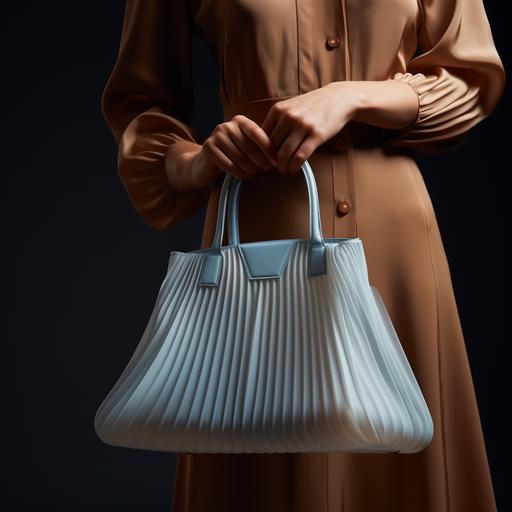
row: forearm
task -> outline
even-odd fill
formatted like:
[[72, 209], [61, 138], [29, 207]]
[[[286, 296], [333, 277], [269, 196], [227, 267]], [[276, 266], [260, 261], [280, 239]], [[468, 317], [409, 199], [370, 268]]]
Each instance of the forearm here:
[[354, 104], [352, 119], [356, 121], [388, 129], [402, 129], [407, 127], [415, 121], [418, 113], [419, 105], [418, 96], [410, 85], [402, 81], [392, 79], [380, 81], [347, 81], [333, 82], [329, 85], [334, 87], [339, 91], [341, 98], [345, 98]]

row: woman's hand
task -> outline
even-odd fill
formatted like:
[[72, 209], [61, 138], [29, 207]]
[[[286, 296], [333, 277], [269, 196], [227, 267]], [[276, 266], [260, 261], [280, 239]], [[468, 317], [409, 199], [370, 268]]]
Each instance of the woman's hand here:
[[412, 124], [417, 117], [419, 106], [418, 96], [410, 85], [398, 80], [389, 79], [380, 81], [336, 81], [307, 93], [275, 103], [269, 110], [261, 126], [272, 142], [277, 153], [277, 166], [280, 173], [293, 174], [299, 171], [304, 161], [309, 158], [316, 148], [337, 134], [352, 120], [390, 129], [402, 129]]
[[389, 129], [401, 129], [414, 124], [419, 112], [419, 97], [409, 84], [399, 80], [388, 79], [380, 81], [337, 81], [307, 93], [275, 103], [269, 110], [261, 126], [243, 115], [237, 115], [230, 121], [218, 125], [202, 146], [188, 141], [179, 141], [169, 150], [166, 165], [169, 182], [177, 189], [185, 191], [208, 186], [224, 171], [244, 180], [257, 172], [276, 167], [283, 174], [293, 174], [299, 171], [303, 163], [318, 147], [341, 131], [349, 121], [353, 120]]
[[319, 146], [338, 133], [354, 117], [360, 106], [360, 96], [358, 90], [351, 86], [351, 82], [333, 82], [322, 87], [286, 100], [279, 101], [270, 108], [261, 126], [272, 142], [277, 153], [277, 169], [284, 174], [294, 174], [300, 170], [302, 165]]
[[256, 173], [269, 170], [276, 165], [272, 143], [267, 135], [257, 123], [243, 115], [237, 114], [229, 121], [217, 125], [210, 136], [206, 139], [198, 156], [198, 163], [207, 177], [225, 172], [243, 180], [249, 178]]
[[175, 190], [187, 191], [210, 186], [218, 176], [225, 173], [230, 174], [242, 180], [249, 178], [256, 173], [269, 170], [277, 165], [275, 160], [272, 142], [258, 124], [245, 116], [239, 114], [234, 116], [231, 121], [224, 122], [216, 126], [212, 133], [201, 145], [187, 141], [179, 141], [169, 148], [166, 158], [166, 169], [168, 181]]

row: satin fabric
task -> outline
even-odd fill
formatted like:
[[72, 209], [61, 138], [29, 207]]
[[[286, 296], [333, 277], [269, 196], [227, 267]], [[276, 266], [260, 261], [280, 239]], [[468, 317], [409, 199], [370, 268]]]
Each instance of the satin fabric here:
[[[365, 245], [370, 283], [378, 288], [427, 402], [434, 421], [434, 437], [427, 449], [415, 454], [365, 454], [343, 453], [279, 454], [178, 454], [172, 512], [231, 511], [327, 512], [430, 511], [440, 512], [495, 511], [496, 506], [474, 388], [448, 265], [432, 202], [410, 149], [439, 154], [465, 143], [473, 128], [494, 110], [505, 88], [505, 69], [496, 50], [482, 0], [157, 0], [128, 0], [118, 56], [102, 95], [102, 112], [119, 145], [118, 174], [134, 207], [148, 226], [164, 232], [207, 206], [201, 247], [212, 245], [221, 178], [208, 187], [186, 192], [171, 189], [166, 177], [165, 157], [176, 158], [184, 151], [205, 141], [191, 125], [193, 109], [191, 33], [196, 26], [217, 60], [221, 74], [218, 92], [227, 121], [236, 113], [246, 113], [260, 123], [273, 102], [341, 80], [403, 80], [416, 91], [419, 107], [415, 121], [402, 130], [367, 129], [353, 122], [309, 157], [317, 181], [324, 237], [359, 236]], [[302, 175], [286, 176], [270, 171], [245, 181], [240, 192], [240, 230], [241, 242], [285, 238], [308, 238], [307, 191]]]

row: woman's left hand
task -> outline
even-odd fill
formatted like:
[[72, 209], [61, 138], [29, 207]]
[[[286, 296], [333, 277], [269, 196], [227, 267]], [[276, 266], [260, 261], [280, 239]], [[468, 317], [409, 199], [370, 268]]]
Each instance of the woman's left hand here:
[[390, 78], [378, 81], [336, 81], [314, 90], [273, 104], [261, 126], [273, 144], [278, 171], [285, 174], [294, 174], [299, 171], [304, 161], [309, 158], [316, 148], [340, 132], [348, 122], [352, 120], [392, 130], [399, 130], [415, 124], [419, 114], [419, 97], [414, 88], [404, 81]]
[[269, 110], [261, 126], [273, 143], [275, 151], [275, 158], [279, 172], [286, 174], [294, 174], [300, 170], [302, 165], [318, 147], [342, 130], [348, 122], [354, 118], [358, 110], [359, 98], [358, 92], [351, 82], [333, 82], [312, 91], [273, 104]]

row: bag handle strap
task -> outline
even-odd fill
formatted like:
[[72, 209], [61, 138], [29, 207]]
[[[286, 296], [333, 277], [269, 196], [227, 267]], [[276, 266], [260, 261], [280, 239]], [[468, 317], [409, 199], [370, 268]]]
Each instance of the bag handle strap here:
[[[309, 226], [310, 240], [320, 243], [323, 239], [321, 225], [320, 211], [318, 193], [313, 171], [307, 159], [301, 167], [302, 173], [306, 180], [309, 197], [310, 210], [309, 221]], [[232, 178], [233, 184], [229, 190], [228, 209], [228, 245], [240, 245], [239, 230], [239, 198], [240, 188], [244, 180], [228, 176]]]
[[[201, 268], [200, 285], [210, 285], [217, 286], [220, 278], [222, 263], [221, 245], [223, 240], [225, 219], [228, 200], [229, 200], [229, 233], [229, 245], [233, 244], [240, 249], [238, 214], [239, 189], [242, 181], [226, 173], [220, 194], [215, 235], [212, 245], [207, 251]], [[306, 159], [301, 168], [307, 185], [309, 200], [309, 227], [308, 260], [308, 274], [311, 276], [327, 274], [326, 262], [326, 246], [322, 235], [319, 203], [317, 187], [313, 172], [309, 163]]]

